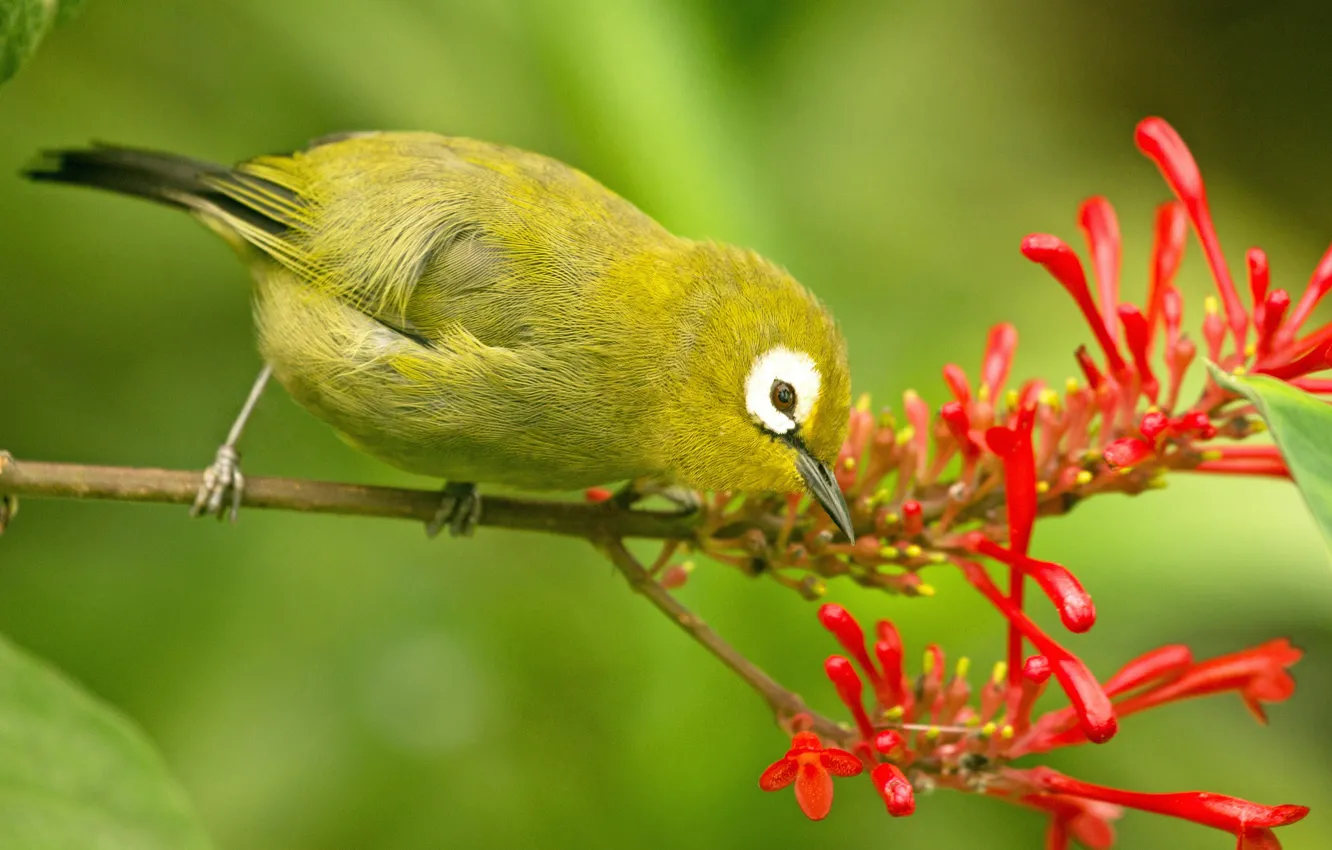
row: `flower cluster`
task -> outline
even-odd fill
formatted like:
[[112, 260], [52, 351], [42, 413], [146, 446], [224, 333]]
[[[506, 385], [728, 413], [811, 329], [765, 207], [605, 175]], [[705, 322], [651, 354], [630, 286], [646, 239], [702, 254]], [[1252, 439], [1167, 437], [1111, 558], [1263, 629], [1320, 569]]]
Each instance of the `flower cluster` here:
[[[1193, 405], [1179, 404], [1185, 376], [1199, 358], [1196, 344], [1183, 332], [1184, 300], [1174, 283], [1190, 223], [1202, 247], [1218, 293], [1206, 301], [1200, 330], [1207, 358], [1232, 373], [1263, 373], [1312, 393], [1332, 395], [1332, 381], [1310, 376], [1332, 367], [1332, 324], [1305, 329], [1314, 309], [1332, 286], [1332, 248], [1323, 258], [1297, 303], [1284, 289], [1271, 289], [1266, 257], [1258, 248], [1248, 251], [1249, 308], [1245, 306], [1220, 250], [1199, 169], [1178, 134], [1162, 119], [1148, 118], [1136, 128], [1137, 147], [1157, 165], [1177, 198], [1159, 207], [1147, 294], [1140, 307], [1119, 297], [1120, 237], [1114, 210], [1103, 197], [1084, 202], [1078, 219], [1089, 245], [1096, 297], [1077, 253], [1055, 235], [1033, 234], [1022, 241], [1022, 255], [1042, 265], [1071, 296], [1096, 341], [1096, 355], [1083, 346], [1075, 354], [1082, 377], [1057, 390], [1037, 380], [1006, 388], [1018, 336], [1012, 325], [1000, 324], [989, 335], [977, 383], [954, 363], [942, 371], [953, 398], [935, 411], [914, 391], [904, 394], [901, 423], [887, 410], [875, 417], [864, 400], [851, 413], [850, 434], [835, 468], [859, 533], [854, 541], [836, 542], [830, 523], [817, 506], [719, 494], [708, 506], [703, 549], [711, 556], [819, 597], [826, 577], [847, 576], [864, 585], [913, 596], [933, 594], [919, 574], [924, 567], [952, 565], [1008, 621], [1007, 659], [976, 692], [969, 685], [965, 658], [949, 676], [941, 648], [928, 646], [919, 678], [907, 678], [902, 641], [890, 622], [880, 622], [869, 644], [859, 624], [840, 606], [824, 605], [819, 618], [846, 651], [828, 658], [824, 669], [854, 721], [854, 730], [829, 735], [829, 723], [797, 722], [791, 750], [762, 775], [759, 786], [770, 791], [794, 782], [800, 807], [813, 819], [829, 813], [833, 777], [867, 772], [894, 817], [914, 811], [914, 789], [941, 787], [993, 796], [1049, 814], [1048, 848], [1109, 848], [1120, 806], [1171, 815], [1231, 832], [1242, 850], [1280, 847], [1271, 830], [1303, 818], [1305, 807], [1260, 805], [1209, 793], [1146, 794], [1091, 785], [1043, 767], [1017, 768], [1011, 761], [1061, 747], [1111, 739], [1123, 718], [1159, 704], [1232, 690], [1264, 721], [1263, 703], [1287, 699], [1295, 686], [1286, 671], [1302, 654], [1283, 640], [1198, 663], [1185, 646], [1166, 646], [1134, 660], [1104, 682], [1024, 612], [1025, 579], [1031, 578], [1072, 633], [1091, 629], [1097, 615], [1090, 596], [1070, 570], [1029, 554], [1033, 525], [1040, 516], [1064, 513], [1088, 496], [1104, 492], [1136, 493], [1162, 486], [1166, 471], [1290, 477], [1276, 446], [1235, 444], [1263, 428], [1251, 406], [1208, 379]], [[1032, 717], [1033, 704], [1052, 680], [1067, 696], [1068, 707]], [[1006, 591], [989, 574], [995, 566], [1009, 575]]]
[[[1285, 639], [1206, 661], [1195, 661], [1187, 646], [1171, 645], [1137, 657], [1101, 684], [1074, 657], [1034, 654], [1025, 659], [1014, 682], [1002, 661], [978, 690], [970, 684], [968, 659], [958, 660], [950, 676], [943, 650], [935, 644], [926, 648], [919, 677], [908, 677], [903, 642], [891, 621], [878, 621], [871, 649], [861, 626], [841, 605], [822, 605], [818, 617], [847, 654], [829, 656], [824, 670], [856, 724], [846, 740], [852, 751], [824, 746], [815, 733], [798, 730], [788, 754], [763, 772], [758, 784], [765, 790], [777, 790], [795, 781], [797, 800], [808, 817], [821, 820], [832, 807], [832, 776], [855, 776], [866, 770], [893, 817], [913, 813], [915, 789], [944, 788], [987, 795], [1049, 814], [1048, 849], [1061, 850], [1073, 839], [1090, 848], [1109, 848], [1115, 839], [1112, 824], [1123, 806], [1177, 817], [1233, 833], [1243, 848], [1280, 847], [1270, 829], [1300, 820], [1309, 810], [1301, 806], [1265, 806], [1230, 797], [1202, 792], [1147, 794], [1089, 784], [1044, 767], [1011, 767], [1013, 759], [1106, 738], [1118, 719], [1171, 702], [1229, 691], [1237, 693], [1260, 720], [1265, 720], [1263, 703], [1285, 700], [1295, 685], [1287, 670], [1301, 656]], [[1061, 670], [1071, 681], [1073, 705], [1032, 717], [1033, 705]], [[808, 718], [796, 718], [795, 728], [807, 726]]]

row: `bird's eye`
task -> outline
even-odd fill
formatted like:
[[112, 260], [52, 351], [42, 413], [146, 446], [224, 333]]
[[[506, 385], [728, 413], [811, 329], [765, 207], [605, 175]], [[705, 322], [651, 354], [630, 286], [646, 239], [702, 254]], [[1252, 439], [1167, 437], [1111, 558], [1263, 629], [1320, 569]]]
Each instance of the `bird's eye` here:
[[770, 392], [770, 400], [773, 406], [777, 411], [789, 415], [794, 411], [797, 401], [796, 392], [792, 385], [779, 379], [773, 382]]

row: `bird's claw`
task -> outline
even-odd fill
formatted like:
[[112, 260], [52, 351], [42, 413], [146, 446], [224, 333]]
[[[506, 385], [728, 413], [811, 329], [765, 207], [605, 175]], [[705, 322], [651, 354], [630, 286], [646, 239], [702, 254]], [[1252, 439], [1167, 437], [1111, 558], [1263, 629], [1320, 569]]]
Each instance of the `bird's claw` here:
[[214, 463], [204, 471], [203, 480], [190, 511], [191, 516], [214, 515], [220, 520], [227, 519], [234, 523], [237, 519], [244, 489], [244, 478], [240, 469], [240, 456], [234, 445], [224, 444], [218, 449]]
[[426, 527], [427, 536], [433, 538], [447, 526], [451, 537], [471, 537], [481, 517], [482, 500], [474, 483], [454, 483], [450, 482], [444, 486], [438, 510]]

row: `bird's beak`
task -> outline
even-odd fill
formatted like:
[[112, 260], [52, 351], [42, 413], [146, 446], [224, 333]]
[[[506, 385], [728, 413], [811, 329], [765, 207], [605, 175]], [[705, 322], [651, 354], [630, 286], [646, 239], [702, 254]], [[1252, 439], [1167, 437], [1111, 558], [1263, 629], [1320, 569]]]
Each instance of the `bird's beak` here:
[[796, 448], [796, 466], [807, 487], [839, 529], [853, 542], [856, 538], [848, 506], [830, 467], [816, 460], [802, 446]]

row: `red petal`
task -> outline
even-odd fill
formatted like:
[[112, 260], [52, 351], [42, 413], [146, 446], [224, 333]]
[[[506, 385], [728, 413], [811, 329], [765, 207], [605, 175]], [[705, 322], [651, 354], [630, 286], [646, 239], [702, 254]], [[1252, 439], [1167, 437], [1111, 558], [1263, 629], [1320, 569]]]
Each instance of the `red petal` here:
[[1056, 816], [1051, 818], [1047, 829], [1045, 846], [1046, 850], [1070, 850], [1070, 839], [1066, 822], [1061, 818]]
[[864, 766], [860, 758], [848, 751], [836, 748], [827, 748], [819, 756], [821, 764], [834, 776], [847, 777], [858, 775], [863, 771]]
[[821, 820], [827, 816], [831, 808], [833, 797], [833, 781], [828, 771], [819, 764], [811, 762], [803, 762], [799, 767], [795, 785], [795, 794], [797, 802], [806, 816], [813, 820]]
[[797, 764], [795, 760], [787, 756], [770, 765], [761, 775], [759, 779], [759, 787], [765, 791], [774, 791], [786, 787], [795, 779], [797, 771]]
[[1273, 832], [1269, 829], [1247, 830], [1238, 837], [1237, 850], [1281, 850], [1281, 844]]

